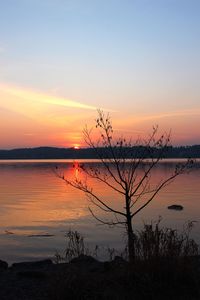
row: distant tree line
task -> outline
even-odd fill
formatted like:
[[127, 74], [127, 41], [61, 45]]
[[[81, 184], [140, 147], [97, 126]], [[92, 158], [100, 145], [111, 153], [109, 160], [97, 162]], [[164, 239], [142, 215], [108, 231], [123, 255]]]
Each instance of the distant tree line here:
[[[38, 147], [36, 148], [27, 148], [7, 150], [0, 150], [0, 159], [89, 159], [93, 159], [98, 158], [93, 148], [83, 148], [79, 149], [69, 148], [44, 147]], [[190, 146], [182, 146], [176, 147], [168, 146], [162, 158], [200, 158], [200, 145], [194, 145]], [[124, 156], [128, 158], [134, 156], [139, 158], [144, 149], [144, 146], [135, 146], [133, 147], [124, 147], [122, 154], [117, 147], [115, 150], [116, 154], [115, 152], [116, 157]], [[102, 147], [99, 150], [104, 158], [110, 158], [106, 149]], [[157, 158], [158, 149], [154, 147], [153, 155]], [[148, 154], [146, 156], [148, 159]]]

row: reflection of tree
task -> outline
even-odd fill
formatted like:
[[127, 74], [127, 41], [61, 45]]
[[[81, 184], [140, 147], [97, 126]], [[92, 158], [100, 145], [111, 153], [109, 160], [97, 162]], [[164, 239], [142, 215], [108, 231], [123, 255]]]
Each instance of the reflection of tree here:
[[[146, 140], [138, 139], [136, 142], [128, 141], [123, 137], [114, 140], [113, 129], [109, 115], [105, 116], [102, 111], [98, 111], [98, 117], [96, 121], [96, 127], [99, 131], [99, 138], [96, 142], [92, 137], [92, 131], [85, 128], [84, 133], [85, 140], [88, 146], [93, 149], [102, 164], [103, 168], [86, 165], [80, 165], [79, 167], [86, 176], [86, 177], [94, 179], [103, 184], [105, 189], [110, 189], [114, 192], [120, 195], [123, 201], [123, 209], [120, 210], [113, 206], [101, 196], [98, 196], [93, 187], [89, 186], [87, 181], [76, 177], [72, 180], [62, 175], [57, 175], [61, 178], [69, 185], [84, 192], [88, 197], [91, 203], [96, 207], [113, 216], [106, 220], [100, 219], [92, 208], [89, 208], [92, 215], [100, 222], [107, 225], [121, 225], [125, 226], [128, 240], [128, 250], [130, 262], [135, 259], [135, 237], [133, 229], [133, 218], [148, 205], [156, 196], [160, 191], [170, 183], [179, 175], [185, 172], [193, 161], [186, 161], [188, 163], [176, 165], [172, 172], [164, 178], [159, 178], [158, 182], [153, 184], [152, 176], [152, 172], [163, 157], [169, 146], [170, 140], [170, 134], [165, 134], [159, 135], [157, 127], [154, 127], [152, 133]], [[127, 156], [130, 159], [127, 161]]]

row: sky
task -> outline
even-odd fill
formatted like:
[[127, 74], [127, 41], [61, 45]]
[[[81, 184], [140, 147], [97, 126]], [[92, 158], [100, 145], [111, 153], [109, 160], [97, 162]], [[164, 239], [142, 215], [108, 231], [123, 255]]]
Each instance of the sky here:
[[110, 113], [114, 130], [119, 134], [135, 138], [148, 136], [154, 125], [158, 125], [161, 132], [172, 131], [172, 145], [185, 145], [200, 144], [200, 13], [200, 0], [194, 0], [5, 0], [0, 0], [0, 116], [1, 120], [0, 133], [0, 149], [6, 149], [26, 147], [49, 146], [65, 147], [84, 146], [82, 131], [85, 125], [94, 126], [98, 108]]

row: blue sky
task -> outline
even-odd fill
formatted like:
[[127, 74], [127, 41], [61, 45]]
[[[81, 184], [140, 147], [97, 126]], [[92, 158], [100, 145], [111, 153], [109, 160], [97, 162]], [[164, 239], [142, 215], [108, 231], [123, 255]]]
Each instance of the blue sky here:
[[[31, 91], [69, 99], [88, 106], [105, 108], [111, 111], [116, 111], [112, 118], [118, 120], [117, 128], [127, 131], [134, 127], [137, 132], [140, 128], [145, 132], [151, 124], [159, 123], [163, 129], [173, 128], [175, 143], [182, 144], [200, 143], [200, 135], [196, 130], [199, 125], [200, 105], [199, 97], [200, 87], [199, 83], [200, 71], [200, 1], [186, 1], [167, 0], [147, 1], [127, 1], [109, 0], [105, 1], [29, 0], [7, 0], [0, 2], [0, 84]], [[77, 111], [66, 108], [66, 119], [73, 114], [78, 115], [83, 124], [90, 121], [95, 112], [84, 110]], [[8, 96], [5, 104], [5, 90], [3, 90], [0, 99], [0, 109], [9, 110], [19, 113], [15, 108], [21, 100], [16, 98], [15, 106]], [[15, 143], [8, 143], [8, 138], [12, 139], [12, 133], [7, 138], [2, 147], [15, 147]], [[55, 140], [51, 138], [45, 142], [51, 145], [57, 145]], [[70, 131], [71, 122], [67, 129], [67, 121], [62, 130]], [[29, 145], [37, 145], [37, 139], [33, 143], [29, 140]], [[5, 124], [5, 130], [9, 133], [10, 127]], [[26, 144], [20, 135], [21, 146]], [[38, 134], [38, 144], [42, 137]], [[27, 106], [25, 114], [29, 117]]]

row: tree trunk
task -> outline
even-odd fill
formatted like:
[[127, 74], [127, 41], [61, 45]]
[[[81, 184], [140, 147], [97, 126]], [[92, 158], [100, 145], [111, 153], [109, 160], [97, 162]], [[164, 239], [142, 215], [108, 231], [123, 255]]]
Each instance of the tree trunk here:
[[127, 228], [128, 244], [128, 249], [129, 261], [132, 262], [135, 260], [135, 239], [132, 226], [131, 217], [129, 216], [127, 216]]
[[130, 209], [130, 199], [127, 192], [126, 197], [126, 218], [127, 228], [128, 246], [128, 251], [129, 261], [132, 262], [135, 260], [135, 237], [133, 231], [132, 225], [132, 221]]

